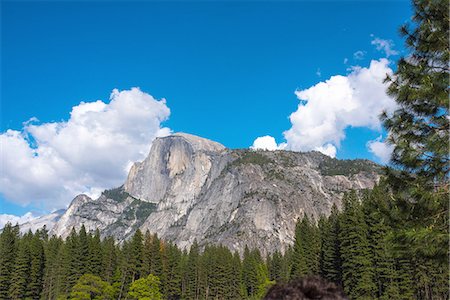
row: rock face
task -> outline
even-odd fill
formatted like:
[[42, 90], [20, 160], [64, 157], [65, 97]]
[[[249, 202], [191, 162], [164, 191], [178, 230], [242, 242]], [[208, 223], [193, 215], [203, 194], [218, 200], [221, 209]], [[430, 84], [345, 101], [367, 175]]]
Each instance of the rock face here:
[[220, 243], [234, 250], [243, 251], [245, 245], [261, 249], [264, 254], [277, 249], [283, 251], [293, 240], [296, 220], [305, 213], [316, 219], [322, 214], [328, 215], [333, 204], [339, 205], [344, 193], [350, 189], [363, 189], [372, 188], [379, 178], [380, 166], [366, 160], [342, 161], [330, 158], [318, 152], [303, 153], [283, 151], [230, 150], [215, 142], [202, 138], [182, 133], [154, 140], [148, 157], [144, 161], [134, 164], [125, 183], [122, 187], [104, 192], [98, 199], [94, 200], [84, 195], [78, 195], [50, 232], [67, 237], [72, 227], [78, 228], [83, 224], [90, 230], [100, 229], [103, 236], [111, 235], [120, 240], [126, 239], [138, 228], [156, 233], [164, 239], [172, 241], [182, 248], [189, 247], [195, 239], [201, 244]]
[[30, 230], [34, 232], [38, 229], [40, 229], [44, 227], [44, 225], [47, 230], [52, 230], [54, 226], [59, 220], [66, 210], [65, 209], [61, 209], [50, 213], [50, 214], [38, 217], [28, 222], [21, 224], [20, 225], [20, 230], [22, 233], [26, 233]]

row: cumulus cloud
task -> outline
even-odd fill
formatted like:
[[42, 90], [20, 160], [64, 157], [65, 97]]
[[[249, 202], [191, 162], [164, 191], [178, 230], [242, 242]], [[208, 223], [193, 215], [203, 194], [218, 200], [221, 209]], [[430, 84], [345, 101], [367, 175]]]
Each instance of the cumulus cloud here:
[[171, 129], [160, 126], [171, 114], [164, 99], [158, 100], [136, 88], [123, 91], [113, 90], [109, 101], [82, 102], [73, 108], [68, 121], [38, 124], [35, 119], [25, 123], [22, 131], [8, 130], [0, 135], [1, 150], [0, 155], [2, 171], [0, 175], [0, 191], [8, 200], [24, 205], [31, 203], [40, 205], [49, 209], [55, 209], [66, 205], [77, 193], [86, 193], [94, 196], [104, 189], [122, 184], [132, 162], [142, 160], [148, 152], [152, 141], [155, 137], [168, 135]]
[[389, 162], [394, 148], [394, 146], [386, 143], [385, 141], [382, 141], [382, 136], [379, 136], [377, 139], [373, 140], [367, 142], [367, 147], [371, 153], [372, 153], [379, 159], [381, 163], [386, 164]]
[[394, 43], [390, 40], [383, 39], [370, 35], [375, 38], [371, 41], [371, 44], [375, 46], [378, 51], [382, 51], [385, 53], [386, 57], [388, 57], [399, 54], [399, 52], [393, 49], [394, 45]]
[[30, 211], [22, 216], [18, 216], [6, 214], [0, 214], [0, 229], [1, 229], [9, 222], [14, 225], [17, 224], [22, 224], [30, 221], [36, 218]]
[[387, 59], [371, 60], [369, 67], [354, 67], [347, 76], [336, 75], [307, 89], [295, 91], [300, 102], [297, 110], [290, 115], [292, 127], [283, 133], [287, 143], [286, 148], [295, 151], [305, 151], [316, 150], [330, 156], [334, 157], [341, 142], [345, 137], [345, 128], [350, 127], [366, 127], [376, 131], [381, 131], [382, 126], [378, 116], [384, 109], [391, 113], [396, 107], [395, 101], [386, 94], [386, 85], [383, 81], [387, 74], [393, 74]]
[[256, 138], [253, 144], [250, 148], [256, 150], [269, 150], [271, 151], [279, 149], [279, 146], [278, 146], [274, 137], [266, 135], [267, 136], [264, 136]]

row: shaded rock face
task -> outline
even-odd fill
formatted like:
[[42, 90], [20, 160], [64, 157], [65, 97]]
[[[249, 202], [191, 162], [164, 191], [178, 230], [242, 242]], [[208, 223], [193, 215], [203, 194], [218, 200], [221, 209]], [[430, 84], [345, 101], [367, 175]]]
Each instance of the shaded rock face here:
[[209, 243], [219, 243], [240, 252], [247, 246], [260, 249], [263, 254], [277, 250], [284, 251], [293, 241], [296, 220], [305, 213], [316, 219], [321, 215], [328, 215], [333, 204], [340, 206], [343, 193], [351, 189], [363, 189], [372, 188], [379, 178], [380, 166], [366, 160], [340, 161], [316, 152], [303, 153], [283, 151], [230, 150], [215, 142], [187, 134], [176, 134], [171, 136], [155, 139], [147, 159], [133, 166], [123, 187], [105, 192], [100, 198], [93, 200], [84, 195], [77, 196], [65, 213], [58, 221], [51, 233], [67, 236], [73, 226], [78, 229], [83, 223], [90, 230], [100, 229], [103, 236], [111, 235], [120, 240], [126, 239], [138, 228], [156, 233], [163, 239], [172, 241], [182, 248], [189, 247], [195, 239], [202, 245]]

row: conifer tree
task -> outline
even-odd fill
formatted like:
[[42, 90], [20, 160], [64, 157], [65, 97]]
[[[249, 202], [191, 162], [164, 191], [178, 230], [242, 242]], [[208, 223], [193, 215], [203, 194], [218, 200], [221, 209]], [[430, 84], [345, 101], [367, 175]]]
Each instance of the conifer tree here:
[[363, 211], [356, 192], [352, 191], [344, 196], [343, 203], [344, 207], [342, 217], [340, 220], [340, 235], [339, 235], [342, 264], [343, 287], [348, 296], [353, 299], [370, 299], [374, 298], [376, 288], [373, 277], [373, 271], [367, 236], [368, 235], [366, 222], [365, 224]]
[[38, 229], [35, 234], [31, 237], [30, 244], [30, 271], [29, 275], [30, 279], [27, 288], [27, 297], [33, 299], [40, 299], [43, 287], [44, 272], [45, 264], [45, 255], [44, 251], [43, 242], [41, 239], [42, 234]]
[[45, 261], [43, 289], [42, 294], [42, 298], [47, 299], [55, 299], [58, 294], [57, 288], [59, 279], [59, 274], [60, 268], [59, 261], [60, 263], [59, 253], [63, 243], [62, 239], [52, 235], [44, 245]]
[[283, 282], [284, 279], [282, 274], [283, 270], [283, 260], [282, 255], [279, 251], [275, 251], [272, 255], [271, 259], [268, 263], [269, 272], [270, 276], [270, 280], [272, 280], [278, 283]]
[[12, 273], [10, 284], [9, 293], [9, 297], [5, 297], [5, 299], [11, 298], [12, 299], [24, 299], [27, 295], [27, 287], [30, 281], [30, 268], [31, 260], [30, 247], [30, 243], [32, 239], [32, 234], [30, 230], [26, 235], [19, 240], [17, 254], [14, 264], [14, 269]]
[[65, 293], [68, 293], [75, 284], [82, 274], [81, 268], [83, 265], [81, 258], [80, 249], [81, 249], [79, 237], [77, 233], [73, 227], [70, 234], [67, 238], [65, 242], [65, 246], [63, 249], [64, 253], [62, 253], [64, 262], [61, 266], [63, 268], [64, 278], [63, 284], [65, 284]]
[[165, 276], [166, 281], [164, 290], [168, 300], [179, 299], [181, 296], [181, 282], [182, 278], [181, 269], [181, 251], [174, 245], [168, 244], [166, 249], [167, 251], [167, 261], [165, 271], [166, 275]]
[[305, 241], [305, 235], [306, 231], [304, 227], [307, 223], [302, 220], [298, 220], [296, 226], [295, 233], [295, 237], [292, 256], [292, 260], [291, 265], [292, 263], [290, 278], [293, 279], [301, 277], [309, 273], [306, 257], [305, 248], [306, 248]]
[[112, 283], [114, 274], [115, 274], [117, 267], [117, 258], [116, 247], [115, 242], [113, 237], [107, 237], [101, 242], [102, 254], [102, 277], [106, 282]]
[[79, 231], [78, 236], [77, 247], [75, 248], [76, 262], [78, 265], [78, 271], [77, 269], [78, 274], [77, 279], [83, 275], [89, 272], [89, 261], [90, 257], [89, 248], [89, 239], [88, 234], [84, 225], [83, 223]]
[[244, 295], [244, 288], [242, 284], [242, 265], [240, 257], [238, 252], [237, 251], [233, 254], [232, 261], [232, 270], [231, 284], [230, 286], [231, 290], [230, 295], [230, 299], [242, 299]]
[[410, 52], [407, 57], [399, 60], [395, 74], [385, 80], [389, 83], [388, 93], [394, 97], [399, 107], [394, 113], [389, 115], [385, 113], [382, 117], [385, 126], [389, 132], [389, 141], [394, 147], [391, 162], [396, 169], [387, 171], [389, 182], [395, 193], [390, 213], [396, 240], [412, 256], [422, 256], [439, 259], [448, 266], [448, 216], [449, 167], [450, 163], [448, 142], [450, 131], [448, 84], [449, 72], [449, 19], [448, 0], [413, 0], [414, 14], [412, 18], [414, 25], [411, 29], [408, 25], [401, 27], [401, 34], [406, 38], [406, 45]]
[[3, 229], [0, 235], [0, 299], [7, 299], [9, 294], [9, 290], [11, 283], [11, 278], [15, 265], [15, 258], [17, 253], [19, 233], [19, 229], [18, 226], [12, 226], [12, 224], [8, 222]]
[[89, 273], [95, 275], [95, 276], [99, 276], [101, 275], [103, 271], [102, 266], [102, 259], [103, 261], [102, 255], [103, 255], [101, 246], [100, 231], [97, 229], [95, 232], [94, 236], [89, 235], [89, 240], [88, 238], [89, 244], [89, 263], [88, 267]]
[[152, 274], [156, 276], [161, 279], [163, 278], [163, 262], [161, 250], [161, 244], [160, 240], [157, 235], [158, 234], [154, 234], [152, 240], [150, 248], [150, 254], [151, 258], [150, 267], [150, 274]]
[[192, 245], [191, 245], [189, 253], [186, 267], [185, 282], [186, 287], [185, 288], [185, 299], [198, 299], [200, 295], [200, 291], [199, 287], [200, 283], [200, 256], [198, 243], [195, 239]]
[[251, 296], [253, 296], [257, 291], [258, 282], [257, 275], [257, 267], [255, 259], [253, 255], [247, 246], [245, 246], [244, 251], [242, 267], [243, 268], [242, 272], [243, 276], [243, 282], [245, 289], [246, 295]]
[[142, 269], [143, 251], [143, 236], [140, 230], [138, 229], [133, 236], [130, 243], [130, 249], [128, 265], [128, 271], [130, 275], [132, 281], [139, 279], [141, 276]]

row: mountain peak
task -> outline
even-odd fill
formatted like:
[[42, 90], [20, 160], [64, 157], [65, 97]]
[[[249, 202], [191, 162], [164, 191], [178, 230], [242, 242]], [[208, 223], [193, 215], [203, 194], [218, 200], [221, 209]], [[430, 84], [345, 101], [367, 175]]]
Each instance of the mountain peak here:
[[165, 137], [157, 138], [157, 140], [162, 140], [162, 141], [170, 139], [174, 139], [181, 138], [191, 145], [195, 151], [211, 151], [216, 152], [221, 151], [225, 149], [225, 146], [217, 142], [198, 136], [186, 133], [180, 132], [178, 132], [171, 135]]

